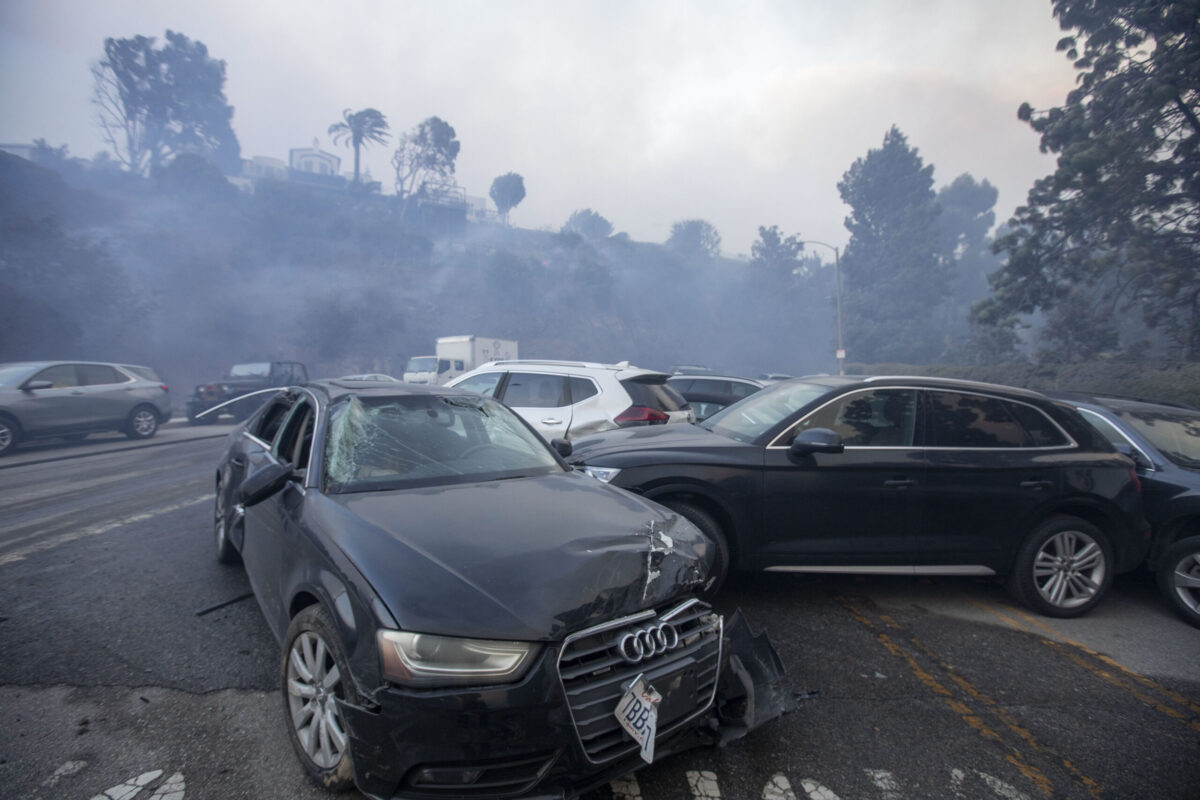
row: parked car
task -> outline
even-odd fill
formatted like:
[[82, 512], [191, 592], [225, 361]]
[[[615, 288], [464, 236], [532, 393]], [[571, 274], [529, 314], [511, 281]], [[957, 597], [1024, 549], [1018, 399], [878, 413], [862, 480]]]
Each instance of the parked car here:
[[571, 440], [587, 434], [609, 429], [694, 421], [695, 416], [685, 400], [669, 383], [665, 373], [630, 366], [627, 362], [612, 364], [570, 361], [503, 360], [488, 363], [449, 382], [451, 386], [495, 397], [518, 413], [549, 441], [555, 439]]
[[764, 384], [757, 380], [733, 376], [676, 374], [669, 377], [669, 383], [679, 391], [695, 412], [696, 421], [701, 421], [727, 406], [758, 391]]
[[[222, 380], [197, 385], [186, 406], [187, 420], [193, 424], [215, 424], [223, 414], [229, 414], [237, 421], [241, 421], [260, 406], [263, 401], [262, 390], [289, 386], [307, 381], [308, 375], [305, 365], [295, 361], [273, 361], [234, 364]], [[247, 397], [244, 402], [234, 403], [228, 402], [243, 396]], [[218, 405], [222, 408], [210, 412]]]
[[[573, 471], [516, 414], [490, 398], [442, 387], [338, 379], [281, 390], [232, 433], [215, 473], [214, 541], [220, 562], [243, 562], [256, 599], [283, 651], [279, 675], [288, 735], [308, 775], [329, 790], [356, 786], [369, 797], [567, 797], [663, 755], [744, 732], [792, 706], [778, 657], [763, 637], [753, 638], [738, 614], [727, 621], [694, 595], [708, 578], [709, 542], [688, 521], [662, 507]], [[724, 667], [738, 652], [737, 670]]]
[[79, 441], [94, 432], [116, 430], [133, 439], [144, 439], [153, 436], [160, 425], [168, 421], [172, 413], [169, 389], [150, 367], [100, 362], [40, 361], [0, 364], [0, 456], [9, 453], [24, 439], [55, 437]]
[[1134, 399], [1082, 394], [1062, 394], [1063, 398], [1071, 402], [1111, 443], [1133, 456], [1143, 488], [1145, 512], [1155, 534], [1147, 564], [1155, 571], [1160, 589], [1181, 616], [1193, 625], [1200, 627], [1200, 410], [1173, 404], [1148, 402]]
[[1135, 568], [1145, 556], [1149, 543], [1134, 467], [1072, 409], [1033, 392], [979, 383], [919, 378], [847, 378], [825, 376], [787, 381], [768, 387], [694, 426], [602, 434], [576, 441], [571, 461], [592, 475], [667, 505], [695, 522], [717, 545], [717, 578], [728, 569], [810, 572], [994, 575], [1006, 579], [1012, 592], [1028, 606], [1050, 616], [1078, 616], [1093, 607], [1107, 591], [1115, 573]]

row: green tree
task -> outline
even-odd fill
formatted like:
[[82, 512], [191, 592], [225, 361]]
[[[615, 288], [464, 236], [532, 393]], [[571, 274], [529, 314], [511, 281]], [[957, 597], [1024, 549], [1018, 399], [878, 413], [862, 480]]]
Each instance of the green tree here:
[[358, 185], [360, 178], [360, 151], [371, 143], [382, 144], [387, 140], [389, 127], [385, 115], [373, 107], [354, 112], [344, 108], [342, 121], [329, 126], [328, 132], [336, 145], [347, 141], [354, 151], [354, 183]]
[[93, 102], [98, 110], [98, 119], [103, 135], [119, 161], [131, 172], [147, 175], [167, 161], [169, 156], [186, 151], [206, 156], [229, 174], [240, 173], [240, 149], [231, 125], [233, 111], [224, 94], [225, 62], [210, 57], [204, 44], [167, 29], [164, 46], [156, 49], [154, 37], [137, 36], [127, 39], [105, 39], [104, 58], [93, 67]]
[[937, 204], [941, 210], [939, 217], [940, 245], [943, 255], [954, 274], [949, 296], [944, 307], [944, 323], [948, 331], [950, 351], [959, 359], [968, 358], [970, 330], [969, 319], [972, 306], [990, 295], [988, 276], [1000, 266], [1000, 260], [992, 250], [991, 231], [995, 224], [994, 206], [998, 196], [997, 190], [986, 179], [979, 183], [967, 172], [937, 191]]
[[696, 257], [711, 258], [719, 256], [720, 252], [721, 237], [715, 227], [710, 223], [701, 219], [691, 219], [674, 222], [670, 235], [666, 243], [668, 247], [686, 257], [692, 258]]
[[946, 348], [943, 302], [949, 296], [952, 275], [939, 245], [939, 209], [933, 189], [933, 165], [925, 165], [915, 147], [910, 147], [905, 136], [894, 125], [886, 134], [881, 147], [856, 160], [837, 185], [841, 198], [852, 210], [845, 223], [852, 236], [840, 261], [843, 278], [843, 315], [847, 353], [853, 360], [929, 363], [939, 360]]
[[587, 240], [600, 240], [609, 237], [613, 231], [613, 227], [610, 221], [591, 209], [584, 209], [573, 212], [561, 230], [565, 233], [575, 232]]
[[794, 284], [796, 276], [806, 268], [801, 257], [804, 248], [804, 243], [797, 234], [784, 237], [777, 225], [758, 227], [759, 238], [751, 245], [751, 266], [758, 270], [773, 288], [789, 288]]
[[509, 212], [524, 199], [526, 193], [522, 175], [515, 173], [509, 172], [494, 179], [489, 192], [489, 196], [495, 204], [502, 220], [507, 224]]
[[447, 182], [455, 172], [455, 163], [460, 147], [454, 128], [434, 115], [424, 121], [411, 131], [402, 135], [392, 159], [396, 177], [395, 188], [406, 210], [411, 199], [426, 184]]
[[993, 279], [993, 297], [977, 306], [973, 317], [983, 325], [1014, 327], [1023, 315], [1053, 311], [1063, 303], [1090, 303], [1089, 313], [1070, 312], [1069, 317], [1105, 326], [1105, 314], [1139, 305], [1147, 325], [1183, 360], [1200, 360], [1200, 23], [1200, 0], [1155, 1], [1117, 0], [1053, 0], [1054, 14], [1067, 35], [1057, 45], [1077, 68], [1077, 84], [1061, 106], [1039, 110], [1023, 103], [1017, 115], [1039, 134], [1042, 151], [1057, 154], [1056, 172], [1036, 182], [996, 246], [1008, 259]]

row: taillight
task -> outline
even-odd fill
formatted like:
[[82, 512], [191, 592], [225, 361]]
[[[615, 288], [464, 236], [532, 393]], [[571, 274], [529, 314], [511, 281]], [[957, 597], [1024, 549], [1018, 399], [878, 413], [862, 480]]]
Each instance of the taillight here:
[[160, 388], [164, 393], [169, 392], [168, 386], [165, 384], [160, 384]]
[[633, 405], [614, 418], [615, 422], [622, 427], [641, 425], [663, 424], [669, 421], [669, 415], [662, 411], [644, 406]]
[[1142, 493], [1142, 485], [1139, 477], [1136, 471], [1136, 468], [1130, 468], [1130, 475], [1136, 491], [1140, 494]]

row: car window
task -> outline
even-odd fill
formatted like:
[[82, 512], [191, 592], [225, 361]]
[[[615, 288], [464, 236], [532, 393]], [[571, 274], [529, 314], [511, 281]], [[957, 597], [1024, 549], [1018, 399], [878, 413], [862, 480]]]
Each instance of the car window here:
[[730, 383], [730, 389], [731, 393], [738, 397], [746, 397], [759, 391], [760, 387], [750, 384], [734, 381]]
[[311, 402], [305, 398], [301, 398], [295, 405], [275, 439], [271, 450], [278, 460], [290, 463], [296, 468], [303, 469], [307, 467], [315, 419], [315, 410]]
[[261, 440], [269, 443], [273, 441], [293, 402], [291, 397], [281, 397], [267, 403], [249, 424], [249, 429], [251, 433]]
[[752, 442], [805, 406], [830, 391], [828, 386], [799, 382], [789, 382], [776, 384], [722, 410], [704, 422], [703, 427], [721, 435], [743, 442]]
[[77, 364], [76, 369], [80, 385], [88, 386], [93, 385], [113, 384], [131, 382], [130, 378], [122, 374], [109, 365], [97, 364]]
[[473, 376], [455, 384], [455, 388], [461, 389], [478, 393], [484, 395], [494, 397], [498, 384], [505, 373], [499, 372], [491, 372]]
[[252, 363], [235, 364], [231, 368], [229, 374], [229, 378], [268, 377], [271, 372], [271, 362], [256, 362]]
[[65, 388], [79, 385], [75, 365], [71, 364], [62, 364], [49, 367], [40, 371], [29, 380], [34, 381], [50, 381], [53, 385], [49, 388]]
[[326, 487], [331, 494], [436, 485], [541, 475], [563, 470], [547, 446], [510, 411], [495, 400], [482, 397], [417, 395], [401, 397], [350, 397], [331, 408], [328, 440], [325, 450]]
[[837, 398], [805, 417], [798, 427], [798, 432], [814, 428], [825, 428], [835, 431], [847, 446], [884, 447], [910, 447], [914, 445], [916, 414], [916, 389], [889, 388], [854, 392]]
[[1114, 409], [1121, 419], [1147, 438], [1161, 453], [1177, 465], [1193, 469], [1200, 468], [1200, 413], [1183, 409], [1151, 408], [1129, 406]]
[[161, 383], [161, 380], [155, 371], [149, 367], [133, 365], [121, 365], [122, 369], [126, 370], [141, 378], [157, 383]]
[[571, 404], [578, 403], [599, 393], [598, 388], [593, 381], [587, 378], [579, 377], [569, 377], [570, 399]]
[[569, 405], [566, 394], [566, 380], [564, 376], [530, 373], [512, 372], [504, 392], [503, 402], [510, 407], [555, 408]]
[[947, 448], [1012, 448], [1031, 447], [1032, 438], [1009, 412], [1009, 404], [998, 398], [988, 396], [941, 391], [926, 391], [930, 401], [930, 421], [929, 446]]
[[694, 379], [686, 379], [670, 378], [669, 383], [682, 393], [685, 392], [690, 391], [696, 382]]
[[1024, 428], [1031, 438], [1034, 447], [1057, 447], [1071, 445], [1071, 441], [1061, 429], [1041, 410], [1027, 404], [1015, 402], [1006, 402], [1008, 409]]
[[621, 381], [622, 385], [629, 394], [633, 404], [666, 412], [681, 411], [687, 406], [687, 402], [676, 388], [671, 385], [664, 377], [655, 375], [637, 378], [629, 378]]

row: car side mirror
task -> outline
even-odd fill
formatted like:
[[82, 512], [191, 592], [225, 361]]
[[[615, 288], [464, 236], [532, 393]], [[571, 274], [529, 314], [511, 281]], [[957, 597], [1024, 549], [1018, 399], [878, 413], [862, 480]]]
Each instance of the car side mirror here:
[[249, 475], [243, 482], [238, 490], [239, 499], [241, 504], [248, 507], [261, 502], [282, 489], [294, 475], [294, 469], [290, 463], [269, 463]]
[[48, 389], [53, 387], [53, 382], [46, 380], [30, 380], [20, 387], [24, 391], [30, 391]]
[[1124, 442], [1114, 444], [1115, 449], [1120, 453], [1130, 458], [1138, 469], [1149, 469], [1153, 466], [1145, 457], [1141, 452], [1128, 443]]
[[836, 454], [844, 452], [844, 445], [840, 436], [834, 431], [824, 428], [812, 428], [802, 432], [795, 437], [789, 446], [789, 455], [796, 458], [802, 458], [815, 453]]
[[573, 451], [573, 446], [571, 442], [562, 438], [556, 438], [551, 441], [552, 446], [559, 456], [565, 459], [572, 455]]

